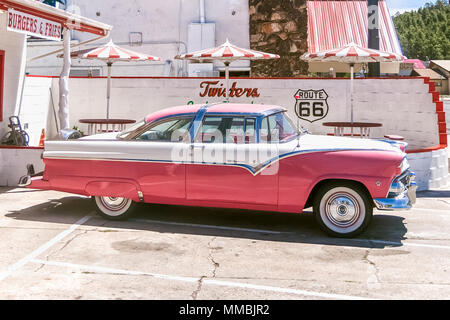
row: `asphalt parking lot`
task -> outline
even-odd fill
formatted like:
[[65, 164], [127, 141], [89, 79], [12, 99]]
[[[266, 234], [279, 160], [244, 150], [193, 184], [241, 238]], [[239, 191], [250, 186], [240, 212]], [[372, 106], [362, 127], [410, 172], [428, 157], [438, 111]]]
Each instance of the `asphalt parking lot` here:
[[310, 211], [300, 215], [233, 210], [155, 205], [142, 205], [134, 217], [130, 221], [114, 222], [105, 220], [96, 215], [90, 199], [65, 193], [24, 189], [0, 188], [0, 299], [185, 299], [189, 300], [222, 299], [450, 299], [450, 189], [420, 192], [415, 208], [410, 211], [376, 212], [368, 230], [355, 239], [337, 239], [328, 237], [318, 228]]

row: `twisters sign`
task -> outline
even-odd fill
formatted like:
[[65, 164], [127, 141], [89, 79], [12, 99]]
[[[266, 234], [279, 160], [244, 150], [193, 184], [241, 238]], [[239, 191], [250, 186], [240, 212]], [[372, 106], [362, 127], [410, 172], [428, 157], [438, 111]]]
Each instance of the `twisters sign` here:
[[59, 41], [61, 40], [61, 31], [62, 27], [61, 24], [39, 17], [18, 11], [16, 10], [10, 9], [8, 10], [7, 27], [7, 31], [13, 31], [26, 34], [31, 36], [35, 36], [40, 38]]

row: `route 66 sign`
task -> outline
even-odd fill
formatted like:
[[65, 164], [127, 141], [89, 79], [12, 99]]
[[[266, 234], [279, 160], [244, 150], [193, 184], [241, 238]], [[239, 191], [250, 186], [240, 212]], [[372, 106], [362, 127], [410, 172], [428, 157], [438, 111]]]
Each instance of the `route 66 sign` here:
[[324, 89], [318, 90], [303, 90], [299, 89], [294, 96], [296, 100], [295, 109], [296, 114], [300, 119], [305, 120], [312, 123], [312, 122], [320, 120], [326, 117], [327, 113], [328, 115], [329, 108], [327, 100], [328, 96]]

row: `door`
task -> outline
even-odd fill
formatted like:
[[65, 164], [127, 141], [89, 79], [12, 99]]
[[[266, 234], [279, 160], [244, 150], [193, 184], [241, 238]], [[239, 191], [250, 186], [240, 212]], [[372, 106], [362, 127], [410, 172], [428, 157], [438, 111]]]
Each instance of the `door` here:
[[139, 168], [135, 167], [139, 172], [138, 179], [146, 202], [151, 202], [170, 203], [177, 200], [185, 200], [186, 196], [185, 181], [185, 162], [189, 145], [189, 129], [192, 123], [193, 117], [172, 117], [148, 125], [138, 134], [133, 139], [135, 148], [139, 148], [140, 152], [144, 152], [146, 157], [147, 161], [139, 164]]
[[277, 205], [278, 195], [278, 174], [269, 167], [260, 170], [263, 163], [267, 162], [268, 145], [256, 143], [256, 118], [237, 116], [214, 116], [205, 116], [194, 140], [190, 146], [188, 156], [190, 160], [186, 168], [186, 194], [188, 200], [222, 202], [228, 202], [258, 205]]

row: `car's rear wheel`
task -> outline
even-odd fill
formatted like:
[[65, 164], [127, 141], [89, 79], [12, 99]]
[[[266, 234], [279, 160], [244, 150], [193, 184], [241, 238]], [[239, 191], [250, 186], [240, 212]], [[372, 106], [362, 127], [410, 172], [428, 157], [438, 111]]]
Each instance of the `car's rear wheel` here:
[[313, 207], [315, 216], [317, 221], [323, 230], [329, 235], [337, 237], [352, 237], [361, 233], [369, 224], [373, 215], [373, 207], [370, 201], [370, 198], [362, 188], [355, 184], [339, 182], [336, 182], [323, 186], [316, 195], [314, 199], [314, 203]]
[[134, 211], [136, 207], [136, 203], [130, 199], [118, 197], [100, 196], [94, 196], [93, 199], [98, 213], [102, 216], [108, 219], [115, 220], [122, 220], [128, 218]]

